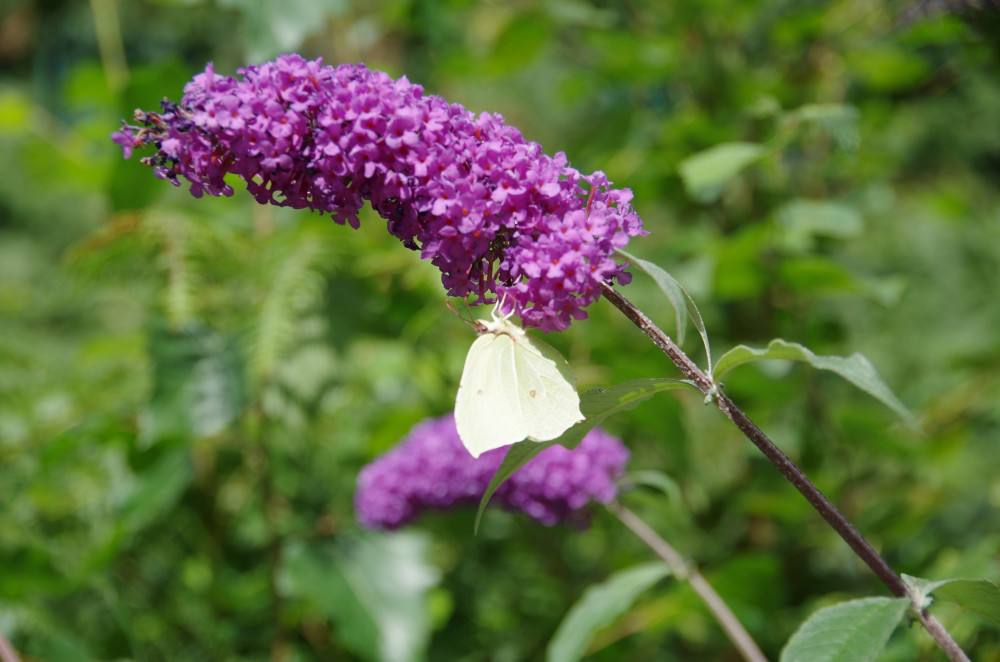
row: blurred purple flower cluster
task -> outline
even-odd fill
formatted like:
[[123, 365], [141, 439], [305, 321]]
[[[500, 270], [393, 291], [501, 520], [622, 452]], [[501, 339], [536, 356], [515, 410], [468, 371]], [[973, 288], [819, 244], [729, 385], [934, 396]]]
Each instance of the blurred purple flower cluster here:
[[358, 65], [325, 66], [293, 54], [240, 70], [241, 79], [216, 74], [211, 64], [186, 85], [179, 105], [164, 100], [162, 114], [135, 111], [139, 126], [125, 125], [111, 136], [129, 158], [133, 149], [153, 143], [157, 154], [142, 160], [178, 186], [182, 178], [190, 184], [192, 194], [233, 195], [224, 177], [231, 173], [243, 178], [258, 202], [328, 212], [336, 221], [358, 227], [358, 213], [366, 199], [387, 222], [389, 232], [437, 266], [449, 296], [475, 296], [478, 304], [501, 300], [528, 325], [548, 331], [565, 329], [572, 320], [587, 317], [582, 309], [599, 298], [601, 281], [627, 283], [631, 276], [612, 257], [612, 252], [643, 232], [641, 221], [630, 206], [631, 190], [613, 188], [602, 171], [586, 176], [569, 166], [563, 152], [549, 157], [496, 114], [478, 115], [436, 96], [424, 95], [422, 87]]
[[[422, 421], [396, 447], [363, 468], [359, 475], [354, 501], [357, 520], [368, 528], [394, 529], [415, 519], [425, 510], [477, 505], [504, 457], [506, 449], [489, 450], [477, 459], [470, 456], [458, 437], [453, 415]], [[544, 450], [501, 485], [491, 500], [510, 510], [519, 510], [547, 525], [579, 519], [580, 511], [592, 501], [608, 503], [618, 494], [615, 479], [623, 473], [630, 454], [621, 441], [595, 427], [573, 451], [557, 445]]]

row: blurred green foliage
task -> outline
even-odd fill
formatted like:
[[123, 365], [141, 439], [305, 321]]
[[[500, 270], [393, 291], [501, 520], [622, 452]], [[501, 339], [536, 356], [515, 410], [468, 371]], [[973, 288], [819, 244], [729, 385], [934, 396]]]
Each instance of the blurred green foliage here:
[[[672, 272], [699, 302], [716, 351], [781, 336], [823, 354], [865, 353], [923, 424], [923, 435], [897, 424], [889, 410], [831, 375], [772, 361], [728, 374], [726, 391], [798, 462], [901, 572], [929, 578], [1000, 577], [1000, 305], [1000, 63], [995, 16], [968, 3], [791, 2], [776, 0], [474, 2], [382, 1], [4, 0], [0, 6], [0, 423], [0, 628], [30, 660], [539, 660], [562, 617], [588, 586], [653, 557], [606, 513], [596, 512], [590, 530], [549, 529], [491, 510], [474, 538], [472, 512], [432, 515], [400, 535], [363, 534], [352, 519], [351, 499], [356, 472], [424, 417], [450, 411], [470, 333], [445, 307], [435, 269], [387, 237], [373, 216], [356, 232], [314, 215], [254, 206], [248, 197], [194, 200], [120, 154], [107, 137], [135, 107], [154, 109], [210, 60], [222, 72], [293, 49], [329, 63], [363, 61], [476, 110], [498, 111], [549, 152], [564, 151], [581, 171], [601, 169], [636, 193], [635, 205], [651, 234], [628, 248]], [[743, 438], [693, 393], [665, 393], [606, 424], [633, 448], [632, 469], [666, 471], [680, 487], [680, 500], [639, 488], [623, 498], [700, 568], [772, 658], [808, 613], [846, 598], [886, 593], [844, 545]], [[666, 579], [592, 640], [590, 660], [737, 659], [703, 606], [684, 585]], [[583, 389], [676, 372], [612, 307], [603, 303], [552, 343], [568, 356]], [[1000, 632], [972, 614], [941, 610], [939, 615], [975, 660], [1000, 658]], [[673, 315], [653, 282], [639, 275], [624, 293], [669, 330]], [[943, 659], [917, 629], [895, 634], [883, 660]], [[725, 176], [704, 179], [706, 151], [724, 144], [752, 145]], [[688, 334], [687, 349], [699, 357], [697, 334]]]

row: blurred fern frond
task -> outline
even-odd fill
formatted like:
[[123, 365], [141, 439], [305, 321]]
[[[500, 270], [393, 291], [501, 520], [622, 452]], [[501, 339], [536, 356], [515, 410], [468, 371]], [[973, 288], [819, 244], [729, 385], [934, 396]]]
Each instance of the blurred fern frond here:
[[270, 284], [264, 295], [251, 332], [252, 338], [250, 360], [252, 375], [259, 380], [265, 380], [274, 374], [280, 360], [292, 350], [298, 337], [297, 330], [302, 317], [321, 300], [324, 291], [325, 279], [322, 269], [329, 261], [330, 247], [323, 236], [305, 234], [289, 242], [275, 236], [266, 247], [262, 274]]

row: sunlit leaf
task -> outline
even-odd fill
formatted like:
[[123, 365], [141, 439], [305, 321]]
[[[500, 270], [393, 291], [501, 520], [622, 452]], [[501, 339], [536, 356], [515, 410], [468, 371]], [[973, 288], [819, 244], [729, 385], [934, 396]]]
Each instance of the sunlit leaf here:
[[906, 48], [882, 43], [876, 47], [853, 50], [846, 59], [848, 67], [862, 82], [872, 89], [882, 92], [899, 92], [914, 88], [926, 79], [930, 70], [928, 62], [921, 56]]
[[30, 98], [22, 92], [13, 88], [6, 88], [0, 91], [0, 134], [18, 134], [27, 130], [28, 124], [32, 116], [32, 104]]
[[591, 641], [594, 631], [612, 621], [629, 610], [639, 595], [671, 573], [669, 567], [660, 561], [618, 571], [609, 577], [605, 582], [588, 587], [580, 598], [569, 610], [548, 645], [546, 656], [546, 662], [574, 662], [581, 659]]
[[820, 200], [796, 199], [780, 207], [775, 215], [778, 226], [782, 233], [782, 242], [785, 248], [793, 250], [806, 250], [811, 248], [815, 237], [829, 237], [841, 239], [856, 237], [863, 229], [863, 222], [861, 216], [854, 207], [842, 203]]
[[920, 428], [914, 416], [883, 381], [870, 361], [863, 354], [855, 353], [849, 357], [829, 356], [818, 356], [799, 343], [791, 343], [781, 339], [774, 339], [764, 350], [741, 345], [734, 347], [719, 358], [712, 372], [712, 378], [718, 383], [725, 373], [738, 366], [751, 361], [769, 359], [778, 359], [802, 361], [816, 368], [834, 372], [874, 397], [890, 408], [911, 427]]
[[857, 292], [863, 289], [844, 265], [824, 256], [806, 255], [808, 256], [789, 257], [781, 261], [778, 271], [784, 284], [791, 292], [809, 294]]
[[534, 60], [543, 49], [548, 40], [552, 28], [549, 22], [542, 16], [528, 13], [510, 22], [499, 34], [486, 65], [490, 74], [498, 74], [520, 69]]
[[855, 107], [845, 104], [828, 103], [826, 104], [807, 104], [791, 111], [785, 115], [784, 120], [795, 122], [812, 122], [826, 131], [834, 138], [841, 149], [852, 150], [858, 147], [860, 140], [858, 128], [860, 114]]
[[765, 147], [756, 143], [740, 142], [734, 142], [717, 145], [688, 157], [681, 162], [679, 171], [687, 192], [694, 200], [703, 203], [710, 203], [718, 199], [727, 183], [744, 169], [762, 157], [766, 152]]
[[819, 610], [806, 620], [785, 646], [780, 658], [781, 662], [870, 662], [876, 659], [885, 646], [890, 636], [909, 608], [909, 601], [905, 598], [874, 597], [850, 601]]
[[676, 331], [679, 345], [683, 345], [688, 315], [701, 337], [706, 351], [707, 361], [711, 366], [711, 354], [708, 336], [701, 314], [692, 298], [676, 279], [665, 270], [654, 263], [641, 259], [618, 248], [616, 252], [651, 276], [673, 307], [675, 312]]

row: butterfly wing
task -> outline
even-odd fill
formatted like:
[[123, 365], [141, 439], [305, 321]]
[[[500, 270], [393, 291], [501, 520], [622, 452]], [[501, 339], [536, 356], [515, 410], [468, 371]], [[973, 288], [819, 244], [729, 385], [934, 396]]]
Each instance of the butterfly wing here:
[[551, 346], [528, 335], [521, 329], [502, 318], [480, 323], [486, 331], [474, 343], [467, 356], [456, 401], [455, 415], [459, 436], [474, 458], [488, 450], [505, 446], [530, 438], [540, 441], [552, 440], [583, 418], [579, 408], [579, 398], [574, 385], [575, 380], [565, 359]]
[[455, 417], [459, 436], [470, 453], [475, 457], [486, 451], [508, 445], [522, 440], [528, 436], [524, 422], [520, 417], [511, 415], [511, 409], [516, 406], [515, 390], [516, 386], [514, 341], [508, 334], [486, 333], [475, 340], [467, 356], [456, 400]]
[[547, 441], [558, 437], [570, 427], [584, 418], [580, 410], [580, 400], [574, 384], [575, 379], [566, 360], [553, 348], [543, 341], [526, 334], [515, 341], [514, 358], [517, 405], [517, 415], [525, 424], [528, 436], [538, 441]]

